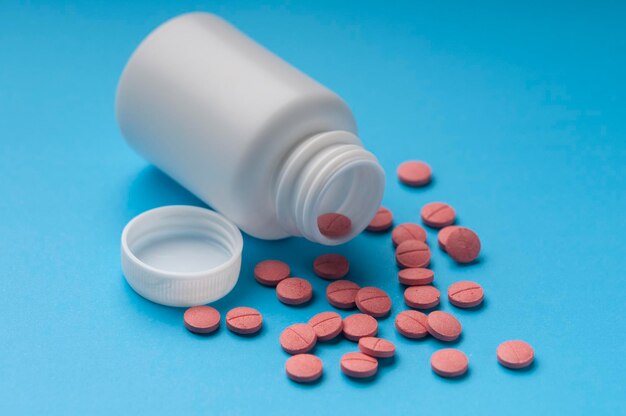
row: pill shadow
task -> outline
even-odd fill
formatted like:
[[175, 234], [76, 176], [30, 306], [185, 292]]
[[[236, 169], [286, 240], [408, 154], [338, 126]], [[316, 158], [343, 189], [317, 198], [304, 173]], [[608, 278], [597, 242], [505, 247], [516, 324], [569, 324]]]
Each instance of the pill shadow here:
[[353, 377], [349, 376], [344, 373], [342, 373], [343, 378], [347, 381], [361, 386], [373, 385], [380, 378], [378, 372], [377, 373], [369, 377], [361, 378]]
[[531, 374], [535, 373], [538, 369], [539, 363], [538, 365], [537, 359], [533, 359], [535, 360], [528, 366], [524, 368], [516, 369], [512, 369], [499, 364], [500, 369], [501, 368], [504, 373], [508, 373], [512, 375], [516, 375], [523, 376], [521, 375]]
[[444, 348], [448, 348], [458, 346], [462, 341], [464, 337], [464, 333], [461, 333], [457, 339], [453, 341], [443, 341], [436, 338], [432, 336], [426, 338], [433, 340], [438, 346], [439, 347]]
[[484, 265], [485, 261], [487, 260], [485, 255], [480, 255], [480, 256], [471, 262], [467, 263], [459, 263], [450, 258], [452, 265], [453, 268], [458, 269], [464, 269], [470, 267], [474, 267]]
[[489, 301], [489, 300], [485, 298], [481, 303], [473, 307], [465, 308], [460, 308], [450, 303], [451, 306], [453, 311], [457, 313], [471, 312], [480, 311], [484, 309], [487, 309]]
[[307, 390], [308, 389], [313, 389], [319, 386], [323, 381], [325, 377], [324, 373], [322, 373], [322, 375], [316, 380], [309, 382], [297, 382], [289, 378], [287, 378], [290, 384], [295, 387]]
[[436, 184], [437, 180], [434, 176], [432, 176], [430, 182], [424, 185], [420, 186], [414, 186], [408, 185], [404, 183], [397, 179], [397, 183], [401, 189], [414, 193], [419, 194], [426, 192], [430, 189], [434, 187]]
[[462, 382], [466, 380], [471, 376], [472, 370], [471, 368], [467, 368], [469, 369], [463, 374], [459, 376], [453, 377], [445, 377], [437, 375], [434, 371], [431, 370], [433, 374], [433, 376], [448, 384], [454, 384]]

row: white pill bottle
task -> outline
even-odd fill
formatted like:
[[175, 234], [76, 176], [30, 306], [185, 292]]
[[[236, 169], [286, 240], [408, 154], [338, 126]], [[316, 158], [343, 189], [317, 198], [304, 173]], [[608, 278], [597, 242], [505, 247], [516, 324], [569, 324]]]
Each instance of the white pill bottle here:
[[[247, 233], [261, 239], [276, 239], [299, 235], [324, 245], [335, 245], [350, 240], [365, 228], [378, 209], [384, 191], [384, 173], [376, 158], [362, 146], [351, 110], [337, 95], [270, 52], [217, 16], [206, 13], [193, 13], [180, 16], [166, 22], [153, 31], [134, 52], [122, 74], [117, 91], [116, 112], [121, 131], [132, 148]], [[352, 221], [352, 232], [337, 238], [325, 237], [318, 228], [317, 216], [331, 212], [347, 215]]]

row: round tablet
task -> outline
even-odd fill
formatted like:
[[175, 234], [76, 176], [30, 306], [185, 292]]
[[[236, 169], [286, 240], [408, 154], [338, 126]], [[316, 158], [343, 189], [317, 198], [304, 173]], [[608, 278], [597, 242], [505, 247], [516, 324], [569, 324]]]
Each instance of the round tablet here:
[[431, 357], [431, 366], [433, 371], [437, 374], [443, 377], [455, 377], [460, 376], [466, 373], [468, 368], [468, 358], [462, 351], [450, 348], [448, 349], [442, 349], [433, 353]]
[[349, 273], [349, 262], [346, 257], [339, 254], [325, 254], [317, 257], [314, 261], [313, 267], [315, 274], [322, 278], [329, 280], [341, 279]]
[[293, 277], [282, 280], [276, 287], [277, 298], [282, 302], [289, 305], [299, 305], [308, 302], [312, 297], [312, 286], [307, 280], [300, 278]]
[[507, 368], [518, 369], [529, 366], [534, 361], [534, 352], [532, 347], [526, 342], [519, 340], [513, 340], [509, 341], [506, 341], [499, 345], [497, 349], [497, 358], [499, 363]]
[[262, 316], [256, 309], [248, 307], [237, 307], [230, 310], [226, 315], [226, 324], [229, 330], [235, 333], [246, 335], [256, 333], [261, 329], [263, 322]]
[[433, 228], [441, 228], [453, 224], [455, 220], [455, 211], [452, 207], [445, 203], [439, 202], [434, 202], [424, 205], [421, 211], [421, 217], [423, 222], [427, 225]]
[[407, 310], [401, 312], [396, 316], [395, 327], [400, 334], [408, 338], [415, 339], [425, 338], [428, 334], [427, 323], [427, 316], [421, 312], [413, 310]]
[[352, 341], [358, 342], [359, 338], [366, 337], [376, 336], [378, 329], [378, 324], [375, 318], [369, 315], [363, 314], [354, 314], [346, 317], [343, 322], [343, 331], [346, 338]]
[[269, 286], [276, 286], [280, 281], [289, 277], [290, 273], [290, 267], [284, 262], [276, 260], [266, 260], [257, 264], [254, 269], [254, 277], [261, 284]]
[[443, 228], [438, 232], [438, 244], [441, 249], [445, 252], [446, 250], [446, 243], [449, 236], [451, 232], [458, 228], [461, 228], [458, 226], [447, 226]]
[[350, 233], [352, 227], [351, 220], [347, 216], [337, 213], [327, 213], [318, 216], [317, 223], [321, 234], [330, 238], [340, 238]]
[[454, 341], [459, 337], [462, 331], [462, 327], [459, 321], [455, 317], [448, 313], [441, 311], [434, 311], [429, 314], [427, 318], [427, 328], [429, 333], [434, 337], [442, 341]]
[[408, 240], [400, 244], [396, 249], [396, 260], [399, 266], [407, 268], [423, 268], [429, 265], [431, 256], [430, 249], [425, 243], [418, 240]]
[[436, 288], [427, 284], [426, 286], [411, 286], [405, 289], [404, 296], [405, 303], [410, 307], [418, 309], [431, 309], [438, 305], [440, 301], [440, 291]]
[[371, 337], [364, 337], [359, 339], [358, 346], [361, 352], [370, 356], [378, 358], [387, 358], [392, 357], [395, 353], [395, 345], [389, 341], [381, 338]]
[[470, 308], [479, 305], [484, 300], [484, 292], [482, 287], [477, 283], [469, 281], [460, 281], [449, 286], [448, 291], [448, 298], [451, 304], [460, 308]]
[[434, 273], [432, 270], [425, 268], [408, 268], [398, 271], [398, 279], [401, 284], [409, 286], [414, 286], [427, 285], [432, 283], [434, 279]]
[[403, 223], [395, 227], [392, 232], [392, 241], [395, 246], [397, 246], [403, 242], [409, 240], [418, 240], [426, 243], [427, 236], [426, 232], [423, 227], [417, 224], [411, 223]]
[[411, 186], [423, 186], [430, 183], [432, 172], [429, 165], [420, 161], [406, 161], [399, 165], [397, 169], [397, 174], [400, 181], [405, 184]]
[[393, 220], [393, 216], [392, 212], [388, 209], [384, 207], [380, 207], [374, 217], [369, 224], [366, 229], [368, 231], [379, 232], [384, 231], [391, 227]]
[[220, 313], [215, 308], [208, 306], [195, 306], [186, 310], [183, 318], [185, 327], [191, 332], [199, 334], [206, 334], [211, 333], [218, 329], [220, 324]]
[[348, 376], [356, 378], [365, 378], [370, 377], [376, 374], [378, 366], [378, 362], [376, 358], [367, 355], [360, 352], [351, 352], [343, 355], [340, 361], [341, 370]]
[[310, 354], [298, 354], [289, 358], [286, 362], [285, 368], [288, 377], [292, 380], [301, 383], [306, 383], [315, 381], [320, 378], [323, 372], [323, 365], [320, 359], [314, 355]]
[[375, 287], [364, 287], [357, 292], [355, 301], [358, 309], [362, 312], [375, 317], [383, 317], [389, 314], [392, 303], [387, 293], [380, 289]]
[[317, 337], [315, 331], [310, 325], [301, 323], [289, 326], [280, 334], [280, 344], [285, 351], [291, 354], [298, 354], [305, 353], [312, 349], [316, 345]]
[[481, 245], [478, 235], [473, 231], [464, 227], [459, 227], [451, 232], [446, 241], [446, 251], [457, 263], [469, 263], [476, 259], [480, 253]]
[[342, 332], [343, 326], [343, 321], [341, 316], [335, 312], [321, 312], [311, 318], [308, 323], [314, 330], [319, 341], [326, 341], [334, 338]]
[[353, 309], [356, 305], [356, 293], [360, 290], [360, 286], [351, 281], [345, 280], [339, 280], [328, 284], [326, 291], [326, 296], [329, 303], [336, 308], [345, 309]]

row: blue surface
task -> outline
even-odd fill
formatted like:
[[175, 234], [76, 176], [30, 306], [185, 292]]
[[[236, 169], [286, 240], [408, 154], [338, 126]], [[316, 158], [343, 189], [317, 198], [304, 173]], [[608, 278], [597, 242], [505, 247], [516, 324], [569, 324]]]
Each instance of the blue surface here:
[[[371, 414], [440, 414], [461, 411], [476, 414], [625, 414], [626, 216], [626, 37], [624, 4], [595, 2], [588, 5], [496, 2], [481, 5], [465, 2], [426, 4], [307, 2], [262, 3], [256, 2], [27, 2], [3, 1], [0, 5], [0, 264], [2, 275], [0, 311], [0, 414], [325, 414], [331, 410]], [[119, 236], [127, 220], [148, 209], [168, 204], [200, 204], [198, 200], [131, 152], [120, 136], [113, 114], [115, 84], [128, 56], [144, 35], [167, 18], [192, 9], [218, 12], [265, 45], [342, 95], [354, 110], [364, 140], [388, 171], [385, 201], [400, 222], [416, 221], [422, 203], [445, 199], [457, 208], [460, 223], [476, 229], [485, 247], [478, 265], [458, 267], [436, 248], [436, 233], [429, 232], [437, 287], [444, 290], [454, 281], [472, 278], [486, 288], [486, 304], [477, 311], [454, 311], [465, 327], [458, 347], [469, 355], [471, 370], [462, 380], [442, 380], [429, 370], [429, 354], [445, 345], [432, 339], [413, 343], [397, 335], [391, 318], [381, 321], [380, 334], [397, 344], [398, 354], [372, 382], [355, 382], [340, 374], [339, 357], [356, 346], [346, 340], [315, 348], [325, 365], [323, 381], [307, 387], [290, 382], [283, 373], [286, 356], [277, 345], [281, 329], [329, 308], [323, 296], [326, 283], [311, 274], [311, 260], [328, 249], [297, 239], [269, 243], [246, 237], [241, 281], [233, 292], [216, 305], [223, 312], [236, 305], [254, 306], [263, 312], [267, 325], [257, 338], [240, 338], [223, 329], [206, 339], [187, 333], [181, 322], [183, 310], [158, 306], [139, 297], [125, 283], [119, 266]], [[394, 315], [404, 308], [388, 235], [363, 235], [336, 250], [353, 260], [350, 277], [362, 285], [379, 285], [392, 295]], [[307, 308], [290, 308], [276, 301], [274, 290], [258, 286], [252, 278], [253, 264], [270, 256], [288, 260], [295, 274], [312, 280], [316, 298]], [[528, 340], [536, 349], [537, 362], [529, 371], [515, 372], [500, 367], [494, 358], [496, 345], [509, 338]], [[396, 165], [409, 157], [427, 160], [437, 176], [432, 186], [414, 191], [398, 185], [393, 175]], [[453, 310], [446, 300], [440, 309]]]

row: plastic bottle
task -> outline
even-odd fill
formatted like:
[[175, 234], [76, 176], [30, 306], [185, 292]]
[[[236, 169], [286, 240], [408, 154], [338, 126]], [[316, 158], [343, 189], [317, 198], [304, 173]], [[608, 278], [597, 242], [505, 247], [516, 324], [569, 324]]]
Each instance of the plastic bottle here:
[[[134, 52], [122, 74], [117, 91], [117, 118], [124, 137], [136, 151], [249, 234], [262, 239], [277, 239], [289, 236], [300, 236], [327, 245], [339, 244], [352, 238], [365, 228], [379, 207], [384, 188], [384, 173], [376, 158], [362, 147], [351, 111], [338, 96], [267, 50], [217, 16], [205, 13], [191, 13], [169, 20], [153, 31]], [[328, 238], [319, 232], [316, 217], [329, 211], [347, 215], [352, 221], [352, 232], [339, 238]]]

